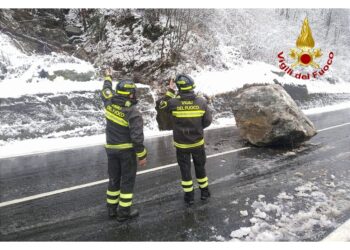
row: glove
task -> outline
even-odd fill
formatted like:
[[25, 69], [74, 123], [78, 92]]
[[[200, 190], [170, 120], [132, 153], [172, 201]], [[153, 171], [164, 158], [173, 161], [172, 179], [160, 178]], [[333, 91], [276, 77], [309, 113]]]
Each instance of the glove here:
[[176, 85], [173, 79], [171, 79], [169, 83], [169, 89], [171, 89], [175, 91], [176, 89]]
[[113, 69], [110, 67], [106, 69], [105, 72], [105, 76], [113, 77], [112, 76]]

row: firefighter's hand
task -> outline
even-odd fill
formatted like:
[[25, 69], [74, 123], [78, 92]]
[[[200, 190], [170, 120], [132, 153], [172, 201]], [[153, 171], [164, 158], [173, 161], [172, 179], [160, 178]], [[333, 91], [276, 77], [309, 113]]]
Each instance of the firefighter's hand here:
[[171, 79], [169, 83], [169, 88], [173, 90], [176, 90], [176, 85], [173, 79]]
[[105, 76], [112, 76], [112, 71], [114, 70], [110, 67], [106, 69], [104, 73], [105, 73]]
[[138, 161], [139, 166], [141, 167], [145, 167], [147, 163], [147, 159], [145, 158], [143, 159]]

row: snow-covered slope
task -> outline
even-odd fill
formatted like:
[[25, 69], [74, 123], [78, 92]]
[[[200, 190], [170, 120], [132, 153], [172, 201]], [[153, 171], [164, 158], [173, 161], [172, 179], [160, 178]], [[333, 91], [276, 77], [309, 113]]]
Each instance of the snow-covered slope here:
[[308, 81], [297, 79], [286, 74], [282, 76], [278, 74], [281, 70], [275, 66], [263, 62], [253, 61], [244, 61], [242, 64], [234, 66], [229, 70], [221, 71], [208, 71], [194, 72], [193, 75], [197, 84], [197, 90], [208, 95], [213, 95], [223, 93], [234, 90], [241, 87], [245, 84], [258, 83], [274, 83], [276, 79], [278, 83], [287, 84], [306, 86], [309, 93], [350, 93], [350, 84], [346, 82], [342, 81], [336, 84], [332, 84], [327, 81], [323, 80]]
[[[57, 80], [62, 82], [64, 76], [59, 75], [55, 76], [55, 72], [58, 72], [68, 70], [76, 72], [77, 74], [90, 73], [90, 78], [86, 78], [90, 80], [95, 77], [95, 68], [89, 63], [74, 57], [56, 53], [51, 53], [47, 55], [39, 55], [35, 54], [27, 55], [20, 49], [20, 45], [13, 40], [7, 35], [0, 33], [0, 65], [2, 69], [0, 80], [7, 80], [5, 81], [1, 81], [2, 84], [7, 83], [12, 83], [16, 82], [23, 83], [34, 83], [43, 82], [43, 79], [51, 78], [53, 80]], [[27, 92], [19, 92], [23, 94]], [[3, 96], [7, 95], [2, 93]], [[39, 90], [39, 88], [35, 88]]]

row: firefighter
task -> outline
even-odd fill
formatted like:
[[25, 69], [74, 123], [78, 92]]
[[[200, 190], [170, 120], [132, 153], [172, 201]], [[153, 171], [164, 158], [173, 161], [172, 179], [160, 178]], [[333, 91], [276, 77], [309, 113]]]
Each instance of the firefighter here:
[[109, 217], [114, 218], [121, 222], [137, 217], [139, 213], [136, 209], [131, 209], [133, 196], [133, 192], [137, 168], [137, 163], [142, 167], [146, 165], [147, 150], [143, 144], [144, 140], [143, 129], [143, 120], [141, 114], [136, 107], [137, 102], [136, 95], [136, 86], [132, 80], [123, 80], [118, 83], [114, 93], [112, 86], [111, 70], [106, 70], [106, 75], [101, 95], [105, 107], [106, 127], [106, 136], [107, 144], [105, 145], [108, 161], [108, 168], [109, 182], [107, 192], [107, 205]]
[[[191, 205], [194, 203], [194, 191], [193, 182], [191, 174], [191, 157], [192, 157], [195, 169], [195, 174], [201, 193], [201, 200], [207, 200], [210, 196], [208, 185], [208, 179], [205, 168], [206, 156], [204, 145], [204, 134], [203, 129], [209, 126], [212, 121], [212, 116], [205, 99], [196, 95], [193, 90], [195, 88], [195, 84], [192, 78], [188, 75], [184, 74], [176, 75], [175, 83], [179, 92], [178, 96], [167, 101], [164, 101], [159, 105], [171, 115], [173, 124], [173, 133], [174, 145], [176, 148], [177, 161], [180, 169], [182, 179], [181, 183], [184, 193], [184, 200], [186, 204]], [[169, 88], [174, 90], [175, 87], [172, 83]]]

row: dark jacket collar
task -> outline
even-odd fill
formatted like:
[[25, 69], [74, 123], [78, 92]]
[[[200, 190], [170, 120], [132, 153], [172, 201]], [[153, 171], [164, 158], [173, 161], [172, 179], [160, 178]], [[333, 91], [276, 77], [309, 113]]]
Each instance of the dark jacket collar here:
[[194, 99], [196, 96], [194, 92], [195, 91], [187, 91], [185, 92], [180, 92], [179, 94], [181, 98], [182, 99]]
[[133, 105], [137, 104], [138, 101], [136, 100], [130, 99], [126, 97], [120, 95], [116, 95], [114, 96], [113, 96], [112, 100], [111, 100], [113, 104], [116, 104], [123, 107], [129, 107]]

